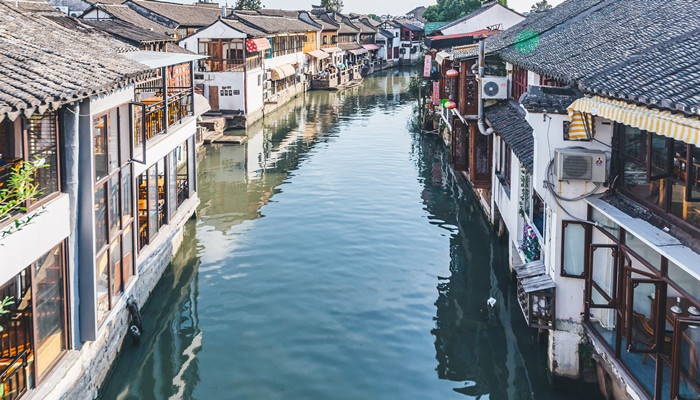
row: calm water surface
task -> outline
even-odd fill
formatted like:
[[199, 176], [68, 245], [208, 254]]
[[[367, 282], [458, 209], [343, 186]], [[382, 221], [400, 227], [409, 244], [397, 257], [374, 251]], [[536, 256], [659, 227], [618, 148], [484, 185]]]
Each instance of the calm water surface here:
[[[205, 147], [200, 155], [198, 219], [187, 224], [184, 244], [143, 310], [145, 337], [137, 348], [127, 340], [102, 392], [102, 399], [403, 399], [479, 398], [484, 399], [564, 399], [572, 396], [554, 392], [545, 381], [545, 354], [524, 324], [507, 271], [507, 249], [488, 228], [472, 197], [458, 186], [446, 163], [446, 155], [435, 139], [410, 132], [407, 125], [413, 103], [404, 92], [409, 78], [406, 72], [397, 70], [366, 79], [363, 87], [343, 92], [313, 92], [298, 98], [246, 132], [250, 141], [242, 146]], [[489, 296], [497, 299], [496, 311], [485, 311]]]

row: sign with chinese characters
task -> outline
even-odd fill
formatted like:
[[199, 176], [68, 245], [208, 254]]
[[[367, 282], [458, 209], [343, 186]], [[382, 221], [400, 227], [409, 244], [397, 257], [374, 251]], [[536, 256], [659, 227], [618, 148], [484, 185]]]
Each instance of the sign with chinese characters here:
[[430, 55], [426, 55], [425, 57], [423, 75], [425, 77], [430, 77], [431, 67], [432, 60], [432, 56]]
[[439, 86], [439, 82], [433, 82], [433, 89], [432, 100], [434, 105], [439, 105], [440, 103], [440, 95], [439, 97], [440, 91]]

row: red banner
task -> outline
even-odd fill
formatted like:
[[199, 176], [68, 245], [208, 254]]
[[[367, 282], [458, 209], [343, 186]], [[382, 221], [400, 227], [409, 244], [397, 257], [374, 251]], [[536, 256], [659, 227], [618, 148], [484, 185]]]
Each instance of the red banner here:
[[432, 60], [432, 56], [431, 55], [427, 55], [425, 56], [424, 67], [423, 76], [426, 77], [430, 77], [431, 67]]
[[432, 100], [434, 105], [439, 105], [440, 103], [440, 98], [439, 94], [440, 94], [439, 82], [433, 82], [433, 91]]

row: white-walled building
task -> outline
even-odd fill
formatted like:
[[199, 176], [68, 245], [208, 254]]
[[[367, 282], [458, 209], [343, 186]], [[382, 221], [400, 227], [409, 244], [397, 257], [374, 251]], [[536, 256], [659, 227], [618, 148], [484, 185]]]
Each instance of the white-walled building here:
[[255, 12], [234, 12], [227, 18], [223, 18], [180, 41], [180, 45], [186, 49], [209, 58], [201, 61], [195, 74], [195, 82], [202, 90], [212, 107], [212, 111], [226, 117], [229, 126], [243, 127], [262, 117], [297, 94], [306, 90], [306, 76], [314, 71], [314, 59], [305, 54], [317, 49], [306, 46], [307, 42], [315, 44], [322, 27], [285, 15], [265, 15]]
[[449, 35], [460, 34], [488, 29], [493, 30], [505, 30], [522, 21], [525, 17], [521, 14], [501, 4], [497, 0], [493, 0], [484, 4], [477, 10], [460, 18], [440, 27], [438, 30], [444, 35]]

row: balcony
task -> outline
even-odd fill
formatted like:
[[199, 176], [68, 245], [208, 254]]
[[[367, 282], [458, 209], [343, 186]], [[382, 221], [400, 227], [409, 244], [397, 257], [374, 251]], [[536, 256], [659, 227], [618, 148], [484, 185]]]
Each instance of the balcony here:
[[194, 116], [193, 101], [193, 93], [192, 88], [171, 88], [166, 98], [163, 98], [162, 93], [153, 93], [137, 89], [137, 94], [141, 94], [140, 104], [136, 104], [133, 111], [134, 125], [134, 142], [136, 146], [140, 146], [144, 143], [157, 136], [167, 133], [168, 129], [182, 122], [182, 120], [189, 116]]

